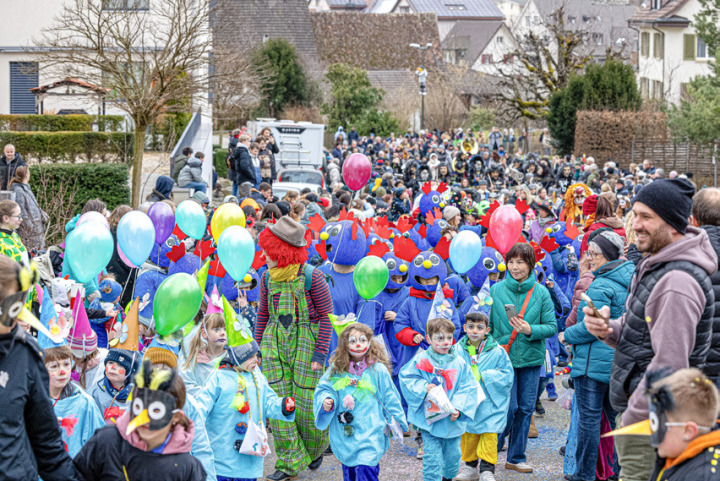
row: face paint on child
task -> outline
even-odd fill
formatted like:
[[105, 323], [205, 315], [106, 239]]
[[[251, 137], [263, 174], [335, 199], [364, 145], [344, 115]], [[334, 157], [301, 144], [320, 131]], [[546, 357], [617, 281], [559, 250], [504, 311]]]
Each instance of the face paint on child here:
[[242, 370], [247, 372], [251, 372], [255, 370], [255, 369], [258, 365], [258, 357], [257, 353], [242, 363], [239, 367]]
[[117, 385], [124, 384], [126, 376], [126, 372], [125, 368], [113, 361], [107, 361], [105, 368], [105, 374], [107, 378], [113, 385]]
[[350, 332], [348, 339], [348, 347], [350, 355], [353, 360], [358, 360], [365, 356], [369, 348], [370, 342], [366, 335], [356, 330]]
[[432, 337], [428, 336], [427, 341], [431, 346], [434, 352], [443, 355], [448, 354], [452, 346], [453, 342], [453, 333], [443, 332], [437, 332], [432, 335]]
[[225, 346], [227, 343], [227, 334], [226, 328], [224, 326], [213, 328], [208, 330], [207, 335], [208, 344], [212, 345]]
[[71, 359], [63, 359], [65, 360], [55, 361], [45, 364], [49, 374], [50, 383], [50, 387], [60, 390], [64, 389], [68, 382], [70, 381], [73, 364]]
[[477, 342], [482, 340], [486, 338], [490, 330], [489, 326], [482, 322], [474, 322], [467, 320], [464, 325], [464, 330], [471, 342]]

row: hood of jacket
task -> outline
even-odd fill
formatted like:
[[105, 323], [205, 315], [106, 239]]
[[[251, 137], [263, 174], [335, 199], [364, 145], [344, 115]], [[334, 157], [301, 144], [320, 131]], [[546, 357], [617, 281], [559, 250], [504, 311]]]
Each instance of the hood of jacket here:
[[720, 226], [715, 226], [707, 225], [699, 227], [707, 234], [710, 243], [712, 247], [719, 259], [719, 268], [720, 266]]
[[172, 191], [174, 185], [174, 181], [171, 177], [165, 176], [160, 176], [156, 181], [155, 189], [166, 198], [168, 198]]
[[[194, 425], [190, 420], [190, 425], [187, 429], [179, 423], [171, 431], [172, 435], [162, 454], [190, 453], [195, 430]], [[121, 417], [117, 419], [116, 424], [120, 436], [136, 448], [144, 451], [148, 451], [146, 442], [139, 438], [139, 435], [136, 429], [128, 435], [126, 433], [127, 427], [130, 422], [130, 413], [128, 409]]]
[[609, 227], [613, 229], [617, 229], [624, 228], [623, 222], [616, 216], [612, 216], [596, 220], [596, 222], [604, 225]]
[[606, 278], [621, 286], [626, 290], [630, 284], [635, 267], [635, 266], [632, 262], [623, 260], [616, 260], [607, 263], [595, 271], [593, 272], [595, 279]]
[[186, 165], [191, 167], [192, 168], [202, 167], [202, 162], [199, 158], [193, 157], [194, 158], [190, 158], [187, 162]]
[[684, 237], [677, 241], [665, 247], [654, 255], [648, 256], [642, 261], [638, 267], [640, 277], [649, 269], [657, 264], [675, 261], [687, 261], [697, 265], [711, 275], [718, 269], [718, 256], [705, 230], [690, 226], [688, 226]]

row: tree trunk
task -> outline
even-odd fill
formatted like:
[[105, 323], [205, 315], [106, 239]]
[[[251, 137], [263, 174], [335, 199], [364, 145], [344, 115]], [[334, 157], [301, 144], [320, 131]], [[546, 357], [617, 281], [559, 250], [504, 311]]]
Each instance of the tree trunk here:
[[135, 210], [138, 208], [141, 202], [142, 178], [143, 172], [142, 168], [147, 125], [143, 125], [136, 122], [135, 127], [134, 152], [133, 159], [132, 190], [132, 206]]

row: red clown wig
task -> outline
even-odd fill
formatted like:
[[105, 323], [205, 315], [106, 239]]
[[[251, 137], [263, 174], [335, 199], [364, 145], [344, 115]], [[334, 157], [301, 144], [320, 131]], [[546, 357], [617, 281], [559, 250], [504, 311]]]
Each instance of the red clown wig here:
[[258, 239], [260, 247], [266, 252], [267, 256], [278, 263], [277, 267], [282, 268], [295, 264], [300, 264], [307, 261], [308, 257], [307, 247], [296, 247], [282, 240], [272, 233], [269, 228], [266, 228], [259, 234]]

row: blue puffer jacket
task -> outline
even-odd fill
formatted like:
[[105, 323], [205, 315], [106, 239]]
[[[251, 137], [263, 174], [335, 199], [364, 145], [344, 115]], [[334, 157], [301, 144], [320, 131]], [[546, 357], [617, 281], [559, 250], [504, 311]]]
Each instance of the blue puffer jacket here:
[[[609, 383], [614, 353], [614, 350], [588, 332], [584, 322], [585, 315], [582, 308], [586, 306], [585, 300], [581, 300], [578, 309], [577, 324], [565, 330], [565, 341], [573, 345], [574, 356], [571, 377], [587, 376], [599, 382]], [[627, 292], [635, 267], [633, 263], [628, 261], [618, 260], [607, 263], [594, 272], [595, 278], [586, 292], [598, 309], [606, 306], [610, 306], [610, 318], [615, 319], [620, 317], [624, 311]]]

